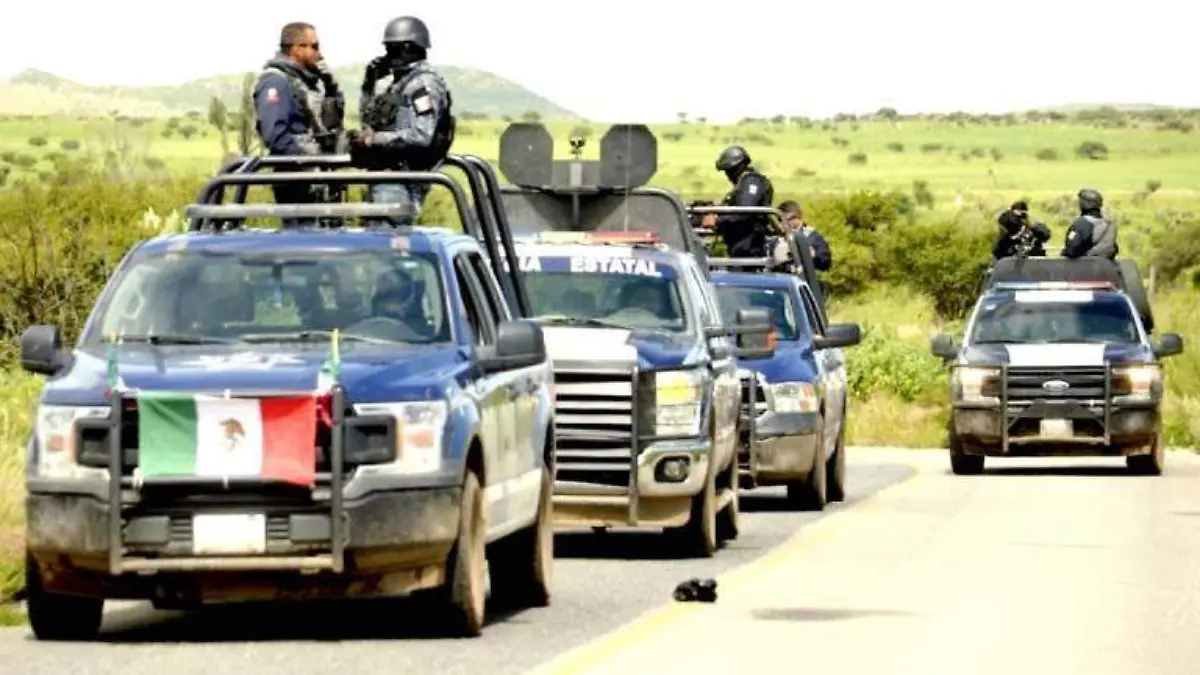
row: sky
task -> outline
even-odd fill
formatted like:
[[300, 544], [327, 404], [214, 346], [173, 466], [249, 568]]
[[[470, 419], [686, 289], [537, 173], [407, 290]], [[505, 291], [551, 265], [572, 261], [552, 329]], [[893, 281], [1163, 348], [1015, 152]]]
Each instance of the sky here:
[[206, 0], [190, 3], [60, 0], [14, 3], [5, 13], [5, 38], [0, 43], [0, 79], [34, 67], [86, 84], [170, 84], [221, 73], [256, 71], [274, 51], [282, 24], [298, 19], [316, 25], [325, 58], [334, 65], [365, 61], [380, 52], [383, 26], [398, 13], [417, 15], [431, 27], [432, 62], [484, 69], [522, 85], [592, 120], [610, 122], [655, 122], [673, 119], [681, 112], [719, 122], [781, 114], [821, 117], [841, 112], [871, 112], [887, 105], [903, 112], [999, 112], [1085, 102], [1152, 103], [1200, 108], [1200, 89], [1194, 85], [1193, 23], [1186, 2], [1158, 0], [1104, 3], [1073, 0], [1014, 0], [982, 3], [977, 0], [847, 0], [724, 2], [613, 0], [586, 3], [545, 0], [408, 0], [399, 4], [377, 0], [287, 0]]

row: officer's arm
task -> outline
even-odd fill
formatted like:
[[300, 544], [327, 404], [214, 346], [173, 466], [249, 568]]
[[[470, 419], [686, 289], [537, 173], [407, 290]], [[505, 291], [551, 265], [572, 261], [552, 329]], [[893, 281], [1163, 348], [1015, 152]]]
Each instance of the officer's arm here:
[[317, 154], [300, 143], [288, 128], [291, 117], [295, 114], [292, 88], [286, 77], [278, 74], [267, 74], [254, 93], [258, 130], [270, 154], [285, 155], [298, 155]]
[[[415, 83], [416, 89], [414, 93], [412, 107], [397, 116], [397, 130], [375, 133], [373, 140], [374, 144], [393, 148], [406, 147], [429, 147], [433, 143], [438, 121], [446, 111], [445, 93], [437, 82], [432, 77], [419, 77]], [[403, 124], [405, 115], [411, 115], [412, 125]]]
[[1009, 254], [1009, 245], [1008, 241], [1010, 237], [1007, 231], [1002, 227], [994, 243], [992, 251], [993, 258], [998, 259], [1005, 257]]
[[813, 248], [813, 264], [816, 269], [820, 271], [829, 271], [832, 261], [831, 250], [826, 239], [816, 231], [812, 231], [809, 236], [810, 241]]
[[1078, 218], [1069, 228], [1065, 245], [1061, 256], [1068, 258], [1082, 258], [1092, 244], [1093, 230], [1092, 223], [1084, 218]]

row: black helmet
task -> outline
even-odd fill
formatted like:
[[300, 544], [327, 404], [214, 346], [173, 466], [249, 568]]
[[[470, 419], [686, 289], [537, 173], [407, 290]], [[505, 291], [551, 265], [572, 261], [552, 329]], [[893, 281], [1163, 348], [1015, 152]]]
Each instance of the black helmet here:
[[428, 29], [424, 22], [413, 16], [402, 16], [392, 20], [385, 26], [383, 41], [384, 45], [407, 42], [412, 43], [426, 50], [431, 49], [431, 42]]
[[1097, 190], [1085, 188], [1080, 190], [1078, 194], [1079, 207], [1082, 212], [1098, 211], [1102, 208], [1103, 200], [1101, 193]]
[[715, 166], [717, 170], [727, 173], [739, 171], [750, 164], [751, 159], [748, 153], [742, 146], [735, 145], [727, 147], [723, 150], [716, 161]]

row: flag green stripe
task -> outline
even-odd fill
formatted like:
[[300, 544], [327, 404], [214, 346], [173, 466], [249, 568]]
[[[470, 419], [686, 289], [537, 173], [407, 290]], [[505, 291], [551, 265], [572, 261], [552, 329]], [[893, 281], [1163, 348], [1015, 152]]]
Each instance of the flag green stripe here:
[[142, 476], [185, 475], [194, 475], [196, 470], [197, 440], [197, 412], [195, 399], [189, 395], [138, 395], [139, 433], [139, 468]]

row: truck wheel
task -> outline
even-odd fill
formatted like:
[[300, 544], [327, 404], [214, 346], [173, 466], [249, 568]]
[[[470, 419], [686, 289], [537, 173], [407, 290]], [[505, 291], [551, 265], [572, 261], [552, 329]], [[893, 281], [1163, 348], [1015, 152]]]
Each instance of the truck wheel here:
[[458, 537], [450, 553], [450, 561], [444, 593], [448, 602], [450, 631], [457, 637], [475, 637], [481, 635], [485, 620], [486, 590], [488, 578], [483, 511], [483, 494], [476, 474], [468, 471], [463, 486]]
[[[787, 501], [790, 506], [807, 511], [823, 511], [828, 500], [827, 491], [828, 471], [823, 449], [818, 447], [815, 454], [814, 464], [805, 480], [787, 483]], [[817, 439], [823, 438], [823, 432], [818, 430]]]
[[1165, 450], [1161, 435], [1157, 435], [1153, 444], [1153, 451], [1146, 455], [1132, 455], [1126, 457], [1127, 466], [1134, 474], [1141, 475], [1157, 476], [1162, 474], [1165, 456]]
[[716, 527], [718, 541], [722, 543], [736, 539], [740, 532], [740, 506], [737, 463], [735, 456], [728, 471], [728, 479], [722, 483], [727, 483], [726, 489], [730, 490], [732, 494], [732, 500], [717, 517]]
[[550, 605], [551, 585], [553, 566], [553, 529], [552, 518], [553, 480], [550, 467], [546, 466], [542, 468], [537, 519], [534, 524], [514, 534], [505, 541], [501, 542], [491, 567], [496, 597], [511, 607], [542, 607]]
[[40, 572], [30, 555], [26, 555], [26, 578], [28, 618], [35, 637], [39, 640], [62, 641], [76, 641], [92, 639], [98, 634], [102, 622], [104, 599], [99, 598], [65, 595], [49, 592], [43, 589]]
[[844, 421], [841, 429], [840, 429], [834, 454], [828, 463], [827, 488], [827, 497], [829, 502], [840, 502], [845, 500], [845, 476], [846, 472], [844, 439], [845, 433]]
[[957, 475], [976, 475], [982, 473], [985, 463], [985, 455], [974, 455], [963, 452], [960, 441], [952, 435], [950, 438], [949, 449], [952, 472]]
[[715, 468], [709, 475], [701, 492], [692, 498], [690, 519], [680, 533], [686, 542], [685, 547], [701, 557], [712, 557], [718, 548], [717, 532], [715, 474]]

